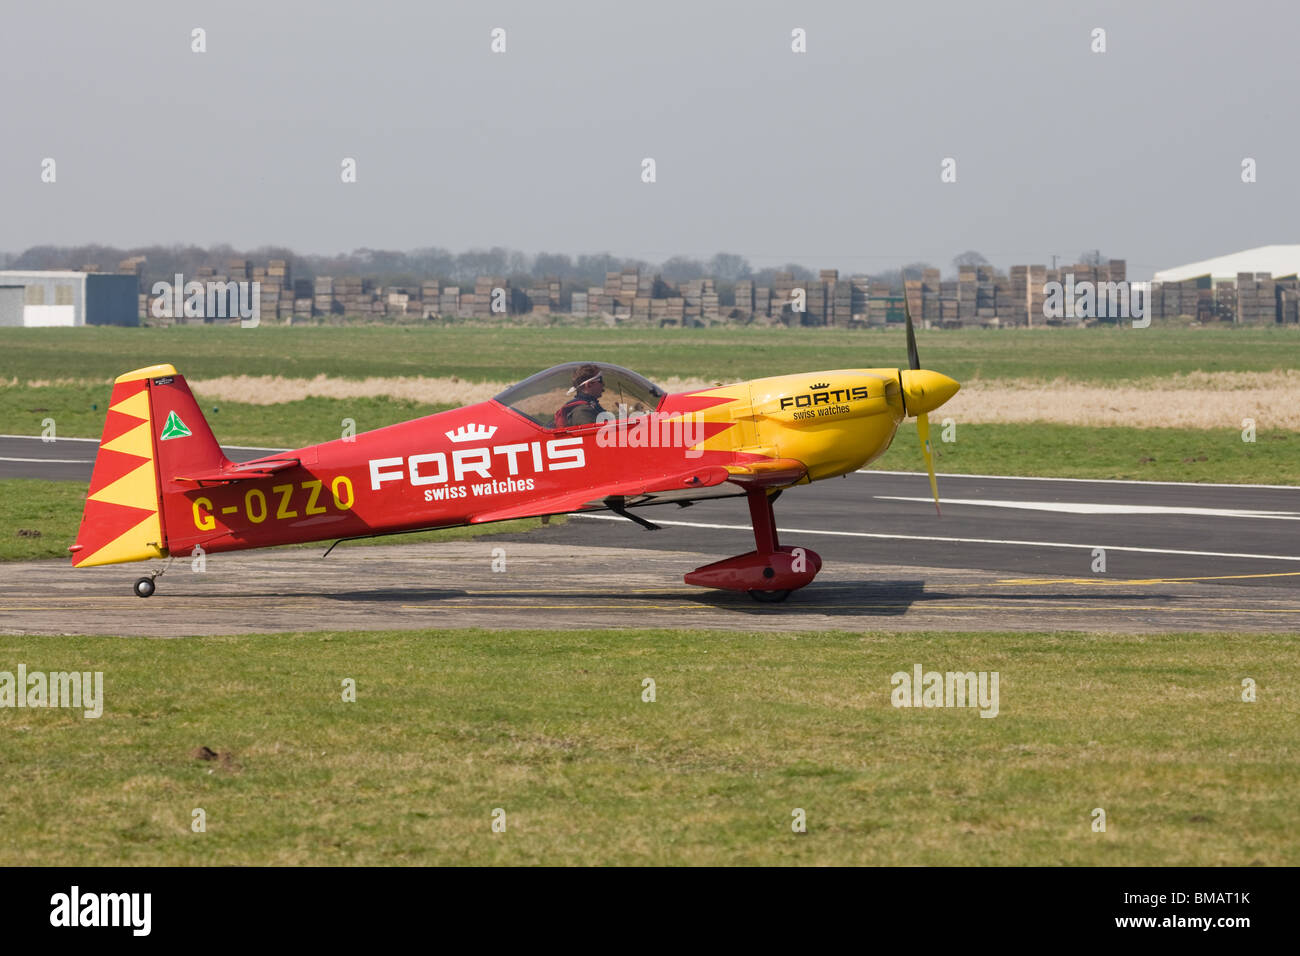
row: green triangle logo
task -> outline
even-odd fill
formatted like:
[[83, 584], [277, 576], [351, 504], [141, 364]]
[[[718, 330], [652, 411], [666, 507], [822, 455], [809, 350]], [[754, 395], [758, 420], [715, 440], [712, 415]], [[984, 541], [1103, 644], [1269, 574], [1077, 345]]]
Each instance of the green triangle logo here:
[[166, 421], [162, 432], [160, 436], [160, 440], [165, 440], [183, 437], [189, 437], [192, 433], [179, 417], [175, 411], [171, 411]]

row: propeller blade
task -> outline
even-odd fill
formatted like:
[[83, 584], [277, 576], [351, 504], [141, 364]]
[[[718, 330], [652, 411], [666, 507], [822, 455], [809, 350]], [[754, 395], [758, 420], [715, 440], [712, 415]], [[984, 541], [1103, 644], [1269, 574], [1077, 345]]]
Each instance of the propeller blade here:
[[922, 446], [922, 450], [928, 472], [930, 484], [936, 507], [937, 513], [941, 516], [941, 511], [938, 490], [930, 439], [930, 432], [927, 412], [922, 412], [917, 417], [917, 427]]
[[915, 370], [921, 369], [915, 338], [913, 322], [910, 313], [910, 308], [906, 288], [906, 281], [904, 272], [903, 285], [906, 339], [909, 368]]

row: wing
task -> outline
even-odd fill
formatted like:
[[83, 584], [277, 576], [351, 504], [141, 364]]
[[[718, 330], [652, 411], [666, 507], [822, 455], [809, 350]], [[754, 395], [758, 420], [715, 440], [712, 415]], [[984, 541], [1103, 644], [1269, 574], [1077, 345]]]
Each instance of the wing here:
[[[470, 523], [474, 524], [547, 514], [553, 514], [606, 508], [605, 498], [632, 499], [645, 496], [653, 497], [668, 492], [688, 492], [672, 495], [673, 501], [688, 501], [693, 497], [690, 492], [718, 486], [728, 482], [745, 487], [776, 487], [789, 485], [806, 478], [808, 468], [794, 459], [773, 459], [740, 464], [703, 466], [693, 470], [670, 475], [646, 476], [584, 487], [557, 495], [506, 508], [480, 513], [471, 517]], [[629, 507], [647, 503], [628, 500]]]
[[547, 514], [554, 514], [604, 507], [603, 500], [609, 497], [627, 498], [670, 491], [702, 489], [722, 484], [730, 478], [727, 466], [707, 465], [684, 472], [659, 476], [651, 475], [583, 487], [518, 505], [479, 513], [470, 518], [470, 524], [481, 523]]

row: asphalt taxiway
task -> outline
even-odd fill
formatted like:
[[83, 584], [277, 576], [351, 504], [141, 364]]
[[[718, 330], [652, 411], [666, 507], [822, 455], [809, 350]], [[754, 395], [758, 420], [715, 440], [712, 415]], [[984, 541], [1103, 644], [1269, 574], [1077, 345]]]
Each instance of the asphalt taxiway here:
[[[101, 633], [166, 637], [205, 633], [468, 626], [497, 628], [688, 627], [766, 630], [885, 629], [1176, 631], [1297, 631], [1300, 620], [1300, 488], [940, 475], [943, 515], [936, 515], [925, 475], [872, 471], [787, 490], [775, 505], [782, 543], [809, 547], [823, 556], [824, 569], [813, 584], [779, 605], [760, 605], [742, 594], [706, 591], [684, 585], [681, 575], [695, 567], [754, 547], [745, 502], [740, 498], [646, 508], [637, 512], [662, 527], [652, 532], [610, 514], [578, 515], [530, 532], [445, 544], [344, 545], [323, 559], [324, 547], [208, 555], [204, 572], [194, 572], [186, 555], [175, 560], [151, 599], [135, 598], [129, 586], [150, 564], [75, 570], [60, 560], [1, 565], [0, 633]], [[96, 445], [0, 438], [0, 475], [86, 479]], [[227, 449], [232, 457], [248, 459], [273, 449]], [[503, 549], [505, 571], [493, 571], [493, 548]]]

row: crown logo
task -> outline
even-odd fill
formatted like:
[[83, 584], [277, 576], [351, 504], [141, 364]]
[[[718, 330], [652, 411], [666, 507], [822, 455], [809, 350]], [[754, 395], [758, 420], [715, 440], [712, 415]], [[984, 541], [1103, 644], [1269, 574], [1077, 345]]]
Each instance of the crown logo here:
[[455, 443], [459, 443], [478, 440], [486, 440], [491, 438], [497, 430], [496, 426], [488, 427], [476, 424], [462, 426], [454, 431], [448, 431], [444, 433], [449, 440]]
[[818, 383], [811, 386], [812, 389], [825, 389], [829, 387], [829, 383]]

